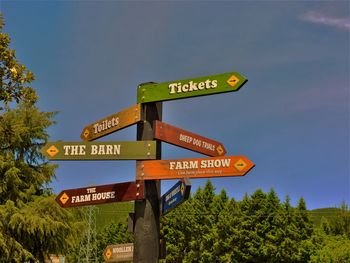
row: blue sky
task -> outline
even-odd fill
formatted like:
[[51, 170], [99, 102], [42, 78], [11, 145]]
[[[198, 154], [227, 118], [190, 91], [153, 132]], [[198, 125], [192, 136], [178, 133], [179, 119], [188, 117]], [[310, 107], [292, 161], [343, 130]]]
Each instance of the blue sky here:
[[[40, 98], [38, 105], [42, 111], [60, 111], [54, 119], [58, 122], [49, 129], [50, 140], [77, 141], [84, 126], [135, 104], [137, 85], [148, 81], [164, 82], [238, 71], [249, 80], [239, 92], [165, 102], [163, 104], [163, 121], [223, 143], [229, 155], [245, 155], [257, 165], [245, 177], [211, 179], [218, 192], [224, 188], [230, 196], [240, 200], [246, 192], [251, 193], [260, 188], [267, 192], [273, 187], [283, 201], [287, 194], [295, 205], [300, 197], [305, 197], [308, 208], [337, 206], [343, 201], [349, 202], [350, 191], [349, 174], [349, 57], [350, 18], [348, 1], [171, 1], [167, 2], [153, 1], [1, 1], [0, 8], [6, 21], [5, 31], [12, 37], [11, 47], [16, 50], [18, 59], [37, 75], [34, 84]], [[56, 172], [56, 178], [51, 185], [56, 193], [64, 189], [130, 181], [135, 179], [135, 161], [62, 161]], [[196, 158], [203, 155], [162, 143], [162, 159]], [[134, 126], [100, 139], [112, 141], [136, 140], [136, 130]], [[206, 179], [192, 179], [193, 189], [205, 184]], [[162, 192], [166, 191], [177, 181], [162, 181]]]

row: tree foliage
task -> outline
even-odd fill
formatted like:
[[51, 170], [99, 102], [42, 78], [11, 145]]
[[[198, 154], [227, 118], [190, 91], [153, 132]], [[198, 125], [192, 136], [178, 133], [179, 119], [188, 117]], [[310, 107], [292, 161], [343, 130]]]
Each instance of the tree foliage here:
[[[26, 90], [31, 89], [29, 85], [34, 79], [34, 75], [31, 71], [27, 70], [25, 66], [20, 63], [16, 60], [16, 54], [15, 50], [9, 47], [11, 40], [8, 34], [3, 32], [4, 22], [3, 18], [0, 12], [0, 78], [1, 76], [0, 102], [6, 106], [10, 102], [14, 101], [18, 103], [23, 97]], [[1, 108], [0, 109], [3, 109], [3, 105]]]
[[[167, 257], [161, 262], [219, 262], [226, 263], [233, 262], [238, 263], [259, 262], [348, 262], [349, 249], [344, 249], [349, 243], [349, 239], [346, 233], [348, 219], [345, 212], [340, 213], [338, 217], [325, 228], [332, 232], [331, 237], [323, 231], [317, 228], [310, 219], [305, 200], [301, 197], [296, 207], [291, 206], [288, 195], [282, 203], [273, 189], [266, 193], [259, 189], [251, 195], [246, 194], [241, 201], [228, 198], [224, 189], [216, 196], [214, 187], [209, 180], [203, 189], [199, 188], [193, 196], [183, 204], [170, 212], [162, 220], [162, 232], [167, 244]], [[334, 246], [329, 240], [336, 242], [341, 249], [334, 250]]]
[[50, 253], [61, 253], [68, 252], [77, 234], [77, 224], [72, 213], [59, 207], [56, 203], [50, 189], [47, 186], [54, 176], [55, 165], [47, 163], [39, 150], [49, 137], [46, 130], [53, 122], [54, 112], [42, 112], [35, 106], [38, 99], [35, 91], [30, 85], [34, 79], [34, 75], [15, 59], [15, 51], [9, 48], [10, 40], [9, 36], [2, 32], [4, 24], [0, 15], [0, 74], [1, 78], [0, 99], [0, 206], [0, 262], [23, 262], [28, 261], [33, 262], [37, 260], [43, 262], [46, 255]]

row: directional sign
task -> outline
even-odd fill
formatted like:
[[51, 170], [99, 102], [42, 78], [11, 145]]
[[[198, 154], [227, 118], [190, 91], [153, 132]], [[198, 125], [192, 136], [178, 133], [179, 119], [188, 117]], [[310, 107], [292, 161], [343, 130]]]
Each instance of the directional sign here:
[[95, 205], [116, 202], [128, 201], [139, 200], [144, 199], [144, 181], [137, 181], [135, 182], [129, 182], [114, 184], [95, 186], [90, 187], [73, 189], [63, 190], [55, 199], [60, 206], [65, 208], [70, 207], [90, 205]]
[[112, 142], [65, 142], [59, 141], [57, 142], [49, 142], [41, 149], [41, 153], [46, 156], [50, 160], [135, 160], [156, 159], [156, 141], [134, 141]]
[[155, 121], [155, 132], [154, 137], [159, 140], [163, 141], [197, 152], [202, 153], [209, 156], [220, 156], [225, 155], [226, 151], [224, 146], [221, 143], [196, 134], [176, 127], [159, 121]]
[[133, 106], [122, 111], [109, 116], [98, 121], [83, 128], [80, 138], [85, 141], [91, 141], [104, 136], [121, 129], [125, 128], [138, 122], [141, 120], [141, 114], [140, 103]]
[[126, 243], [128, 244], [109, 245], [104, 249], [103, 255], [105, 262], [119, 262], [132, 261], [133, 259], [133, 253], [134, 247], [133, 243]]
[[138, 180], [154, 180], [163, 179], [192, 178], [220, 177], [233, 176], [243, 176], [251, 170], [254, 166], [254, 165], [249, 159], [244, 156], [220, 156], [222, 157], [199, 158], [170, 160], [138, 161], [137, 163], [136, 176]]
[[183, 202], [189, 198], [191, 186], [190, 181], [186, 178], [184, 179], [179, 181], [168, 191], [161, 197], [160, 204], [160, 210], [162, 215], [164, 215], [170, 211], [171, 210], [183, 203]]
[[208, 76], [191, 79], [173, 81], [157, 84], [155, 83], [151, 83], [139, 86], [137, 94], [137, 102], [142, 103], [171, 100], [199, 96], [209, 95], [213, 94], [237, 91], [247, 82], [247, 79], [238, 72], [229, 72], [224, 74]]

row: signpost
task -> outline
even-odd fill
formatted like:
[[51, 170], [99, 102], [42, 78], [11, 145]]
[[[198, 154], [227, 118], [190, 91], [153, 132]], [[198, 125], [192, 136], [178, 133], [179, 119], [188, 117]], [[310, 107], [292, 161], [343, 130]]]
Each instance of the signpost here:
[[144, 197], [144, 181], [137, 181], [135, 182], [129, 182], [114, 184], [95, 186], [90, 187], [73, 189], [63, 190], [55, 199], [60, 206], [65, 208], [70, 207], [104, 204], [113, 202], [117, 202], [138, 200], [142, 200]]
[[155, 83], [139, 86], [137, 94], [137, 103], [143, 103], [171, 100], [200, 96], [229, 92], [238, 91], [248, 80], [238, 72], [229, 72], [224, 74], [208, 76], [191, 79], [179, 80], [157, 84]]
[[132, 261], [133, 259], [134, 244], [132, 243], [125, 243], [127, 244], [109, 245], [104, 249], [103, 255], [105, 262], [119, 262]]
[[162, 196], [160, 202], [160, 206], [161, 214], [164, 215], [169, 212], [173, 209], [181, 204], [189, 198], [191, 188], [191, 184], [189, 180], [186, 178], [184, 179], [179, 181]]
[[136, 176], [138, 180], [172, 179], [185, 178], [200, 178], [215, 177], [238, 176], [243, 176], [253, 168], [254, 164], [245, 156], [223, 156], [221, 157], [200, 158], [169, 160], [139, 161], [137, 163]]
[[85, 141], [91, 141], [109, 134], [118, 130], [120, 130], [129, 126], [135, 124], [141, 120], [141, 104], [137, 104], [122, 111], [109, 116], [87, 126], [83, 128], [80, 138]]
[[[49, 142], [41, 149], [41, 153], [49, 160], [136, 160], [136, 178], [140, 181], [64, 190], [55, 198], [61, 207], [69, 207], [100, 204], [135, 200], [135, 212], [130, 218], [129, 231], [134, 231], [134, 243], [107, 246], [103, 254], [106, 262], [134, 261], [139, 262], [157, 262], [161, 255], [165, 256], [165, 241], [160, 241], [160, 215], [165, 214], [179, 205], [189, 197], [191, 185], [187, 178], [203, 178], [210, 177], [243, 176], [253, 168], [254, 164], [246, 156], [225, 156], [227, 150], [221, 143], [162, 122], [162, 101], [179, 99], [238, 91], [248, 80], [238, 72], [230, 72], [222, 74], [160, 83], [147, 83], [139, 85], [137, 92], [137, 104], [122, 111], [99, 120], [83, 128], [81, 135], [83, 142]], [[204, 154], [212, 157], [171, 160], [161, 160], [161, 141]], [[137, 141], [117, 142], [93, 142], [94, 140], [127, 127], [137, 123]], [[161, 179], [182, 179], [167, 192], [160, 198], [160, 183]]]
[[46, 156], [50, 160], [133, 160], [156, 159], [156, 141], [133, 141], [111, 142], [64, 142], [58, 141], [56, 142], [49, 142], [41, 149], [41, 153]]
[[197, 152], [210, 156], [220, 156], [225, 155], [226, 151], [225, 147], [221, 143], [207, 138], [185, 130], [176, 127], [159, 121], [155, 121], [155, 138], [162, 141], [178, 146]]
[[[134, 262], [158, 262], [160, 249], [159, 239], [160, 241], [160, 212], [159, 208], [160, 190], [160, 181], [156, 180], [150, 180], [145, 182], [145, 200], [139, 201], [135, 201], [134, 234], [134, 243], [135, 247], [134, 254]], [[162, 116], [162, 102], [158, 102], [156, 103], [151, 103], [143, 104], [141, 110], [145, 120], [137, 124], [137, 140], [154, 140], [154, 120], [161, 120]], [[157, 141], [157, 148], [156, 155], [157, 159], [161, 159], [161, 143]]]

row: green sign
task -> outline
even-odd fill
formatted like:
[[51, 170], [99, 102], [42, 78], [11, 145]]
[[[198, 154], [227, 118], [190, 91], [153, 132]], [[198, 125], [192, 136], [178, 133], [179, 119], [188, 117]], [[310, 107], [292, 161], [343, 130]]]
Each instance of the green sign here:
[[159, 84], [151, 83], [139, 86], [137, 94], [137, 102], [142, 103], [171, 100], [214, 94], [237, 91], [247, 82], [247, 79], [239, 73], [235, 72], [230, 72], [222, 74], [190, 79], [173, 81]]
[[156, 159], [156, 141], [134, 141], [112, 142], [65, 142], [59, 141], [57, 142], [49, 142], [41, 149], [41, 153], [50, 160], [139, 160]]

